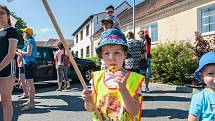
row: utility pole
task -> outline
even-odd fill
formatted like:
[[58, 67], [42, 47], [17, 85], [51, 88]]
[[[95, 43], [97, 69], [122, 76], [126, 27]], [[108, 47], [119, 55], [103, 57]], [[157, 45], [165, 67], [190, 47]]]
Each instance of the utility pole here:
[[133, 32], [135, 36], [135, 0], [133, 0]]

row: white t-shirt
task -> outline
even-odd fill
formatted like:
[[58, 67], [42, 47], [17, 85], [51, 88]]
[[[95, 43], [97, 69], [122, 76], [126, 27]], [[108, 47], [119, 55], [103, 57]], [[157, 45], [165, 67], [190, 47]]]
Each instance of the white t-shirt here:
[[55, 52], [54, 56], [55, 60], [57, 59], [56, 63], [58, 63], [55, 65], [64, 65], [63, 61], [64, 51], [65, 50], [59, 50]]

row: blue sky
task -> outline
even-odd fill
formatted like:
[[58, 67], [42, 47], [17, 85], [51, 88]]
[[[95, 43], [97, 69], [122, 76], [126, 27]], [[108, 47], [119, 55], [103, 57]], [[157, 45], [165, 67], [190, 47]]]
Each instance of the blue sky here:
[[[106, 7], [111, 4], [115, 7], [116, 7], [121, 4], [124, 0], [48, 0], [49, 5], [58, 23], [65, 38], [68, 39], [72, 38], [71, 34], [83, 23], [86, 18], [92, 14], [103, 12]], [[36, 40], [44, 40], [46, 41], [51, 38], [59, 38], [44, 7], [42, 3], [42, 0], [14, 0], [13, 2], [7, 3], [7, 0], [0, 0], [0, 3], [5, 5], [11, 10], [9, 11], [15, 12], [16, 15], [20, 17], [26, 22], [28, 26], [32, 27], [36, 36]], [[133, 0], [126, 0], [132, 7], [133, 5]], [[144, 0], [135, 0], [137, 4], [143, 1]]]

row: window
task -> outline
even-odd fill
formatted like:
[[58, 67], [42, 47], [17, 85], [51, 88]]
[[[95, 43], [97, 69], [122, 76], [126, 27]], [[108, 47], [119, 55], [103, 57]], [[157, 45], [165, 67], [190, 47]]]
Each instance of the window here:
[[81, 35], [80, 40], [83, 40], [83, 31], [82, 29], [81, 33], [80, 37]]
[[89, 57], [90, 55], [90, 46], [87, 46], [86, 49], [86, 57]]
[[197, 20], [201, 21], [199, 23], [199, 31], [202, 33], [211, 32], [215, 31], [215, 5], [211, 5], [213, 6], [210, 6], [199, 9], [199, 14], [198, 12], [199, 19]]
[[78, 57], [78, 51], [75, 52], [76, 57]]
[[78, 33], [76, 36], [76, 43], [78, 43]]
[[148, 29], [149, 36], [151, 37], [151, 41], [154, 42], [158, 41], [158, 27], [157, 23], [154, 23], [150, 24], [142, 28]]
[[99, 23], [99, 19], [97, 15], [96, 17], [96, 23], [98, 24]]
[[86, 28], [86, 36], [90, 35], [89, 34], [89, 25], [87, 25]]
[[83, 49], [81, 49], [81, 58], [83, 58]]

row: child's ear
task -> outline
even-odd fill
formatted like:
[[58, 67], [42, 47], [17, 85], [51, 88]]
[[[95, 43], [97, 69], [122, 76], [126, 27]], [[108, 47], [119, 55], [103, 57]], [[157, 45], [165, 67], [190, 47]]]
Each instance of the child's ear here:
[[129, 53], [125, 53], [125, 60], [127, 58], [128, 54]]

